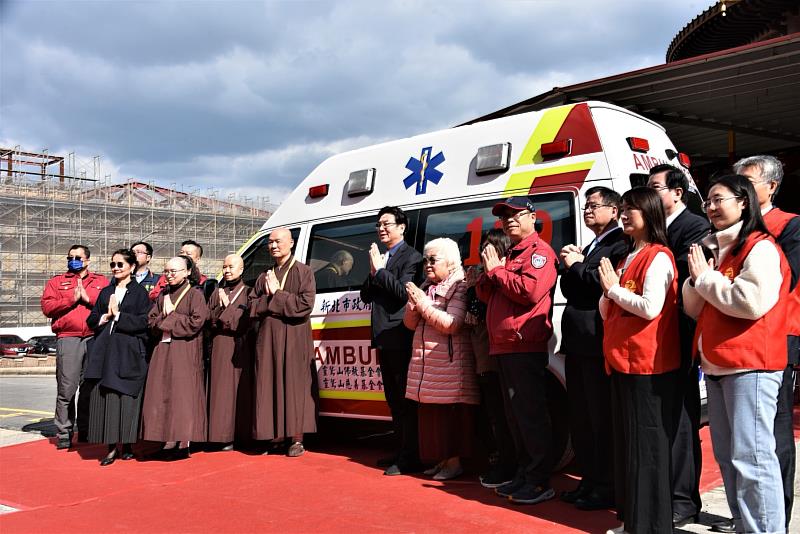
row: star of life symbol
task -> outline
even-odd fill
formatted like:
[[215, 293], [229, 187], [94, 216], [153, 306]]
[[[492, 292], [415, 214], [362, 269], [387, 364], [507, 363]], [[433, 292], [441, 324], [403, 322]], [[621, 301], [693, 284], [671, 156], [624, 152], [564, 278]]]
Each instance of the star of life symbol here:
[[407, 189], [416, 184], [415, 195], [426, 194], [427, 184], [430, 181], [437, 185], [443, 176], [442, 172], [435, 168], [446, 160], [441, 150], [431, 159], [432, 147], [423, 148], [419, 159], [410, 157], [405, 167], [412, 172], [404, 180], [404, 184]]

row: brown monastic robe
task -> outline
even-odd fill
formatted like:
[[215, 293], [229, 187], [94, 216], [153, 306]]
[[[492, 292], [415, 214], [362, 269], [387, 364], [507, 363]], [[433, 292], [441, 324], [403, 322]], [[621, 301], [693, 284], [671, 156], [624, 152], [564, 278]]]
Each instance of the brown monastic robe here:
[[241, 281], [232, 286], [223, 288], [229, 300], [237, 298], [226, 307], [223, 307], [217, 291], [213, 292], [209, 301], [210, 327], [212, 342], [209, 406], [208, 442], [231, 443], [236, 435], [243, 435], [237, 429], [245, 428], [249, 438], [251, 426], [249, 405], [252, 401], [248, 379], [253, 377], [247, 370], [252, 360], [251, 351], [245, 342], [249, 321], [249, 306], [251, 289]]
[[314, 305], [315, 293], [315, 283], [312, 269], [296, 260], [290, 268], [292, 257], [282, 267], [276, 269], [276, 276], [280, 282], [286, 273], [286, 280], [282, 290], [277, 291], [274, 295], [266, 295], [266, 273], [261, 274], [255, 284], [251, 309], [251, 316], [260, 322], [256, 346], [255, 379], [255, 415], [252, 436], [259, 441], [293, 436], [316, 431], [315, 408], [311, 392], [312, 377], [310, 367], [314, 352], [311, 327], [309, 318]]
[[[206, 403], [202, 355], [203, 351], [203, 326], [208, 317], [208, 308], [202, 292], [196, 288], [189, 288], [175, 310], [166, 317], [163, 313], [165, 295], [160, 295], [151, 309], [148, 318], [148, 324], [154, 331], [157, 341], [151, 360], [146, 383], [142, 412], [142, 436], [144, 440], [159, 441], [205, 441], [206, 429]], [[188, 282], [176, 288], [169, 289], [174, 304]], [[164, 332], [172, 338], [169, 343], [161, 342]]]

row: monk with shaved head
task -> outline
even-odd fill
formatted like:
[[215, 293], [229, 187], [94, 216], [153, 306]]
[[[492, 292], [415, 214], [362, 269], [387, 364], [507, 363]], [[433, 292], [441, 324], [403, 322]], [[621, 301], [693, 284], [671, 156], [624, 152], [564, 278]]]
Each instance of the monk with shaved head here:
[[250, 351], [246, 349], [245, 339], [249, 322], [249, 309], [251, 290], [242, 279], [244, 268], [243, 260], [240, 255], [232, 254], [225, 257], [222, 268], [223, 280], [219, 287], [210, 297], [209, 306], [211, 345], [208, 442], [217, 444], [223, 450], [232, 450], [235, 437], [249, 437], [242, 434], [250, 431], [249, 410], [241, 409], [248, 403], [242, 401], [249, 398], [250, 389], [246, 380], [241, 379], [243, 370], [247, 369], [251, 360]]
[[270, 452], [283, 451], [284, 442], [289, 439], [287, 455], [291, 457], [300, 456], [304, 451], [302, 442], [304, 433], [316, 431], [315, 408], [311, 392], [312, 383], [311, 364], [314, 351], [310, 321], [315, 299], [315, 283], [312, 269], [295, 259], [292, 250], [294, 243], [290, 231], [285, 228], [278, 228], [269, 233], [268, 250], [274, 262], [273, 266], [259, 276], [255, 284], [250, 311], [251, 316], [259, 325], [256, 347], [255, 374], [255, 407], [253, 436], [256, 440], [271, 440]]

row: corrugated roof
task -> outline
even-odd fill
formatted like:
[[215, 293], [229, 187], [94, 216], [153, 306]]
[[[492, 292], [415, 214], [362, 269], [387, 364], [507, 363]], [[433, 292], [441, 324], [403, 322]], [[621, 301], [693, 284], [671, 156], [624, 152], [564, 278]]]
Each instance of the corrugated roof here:
[[744, 154], [770, 152], [800, 145], [800, 59], [800, 32], [765, 41], [565, 87], [558, 88], [471, 121], [467, 124], [559, 105], [590, 100], [602, 100], [631, 110], [662, 124], [678, 148], [691, 155], [693, 164], [727, 159], [729, 132], [735, 132], [737, 153]]

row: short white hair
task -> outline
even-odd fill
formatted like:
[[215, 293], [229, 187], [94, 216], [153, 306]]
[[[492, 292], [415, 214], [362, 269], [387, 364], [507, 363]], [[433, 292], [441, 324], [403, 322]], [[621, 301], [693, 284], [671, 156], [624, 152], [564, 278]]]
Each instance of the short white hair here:
[[457, 243], [453, 240], [449, 238], [436, 238], [425, 244], [424, 251], [425, 254], [432, 250], [437, 251], [438, 255], [446, 261], [448, 268], [451, 272], [461, 267], [461, 260], [460, 251]]
[[783, 166], [779, 159], [773, 156], [767, 155], [757, 155], [738, 160], [733, 166], [734, 173], [741, 175], [747, 167], [754, 167], [758, 168], [763, 178], [768, 181], [773, 181], [780, 185], [783, 177]]

